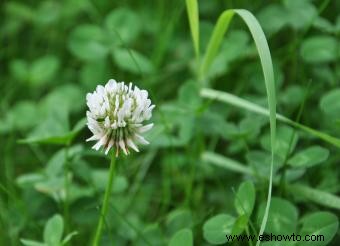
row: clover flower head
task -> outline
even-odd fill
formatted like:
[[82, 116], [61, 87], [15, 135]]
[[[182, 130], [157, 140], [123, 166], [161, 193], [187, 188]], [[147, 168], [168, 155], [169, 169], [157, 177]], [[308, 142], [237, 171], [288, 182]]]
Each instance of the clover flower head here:
[[105, 150], [106, 155], [111, 148], [116, 148], [116, 155], [117, 157], [120, 149], [127, 155], [129, 152], [129, 147], [139, 153], [136, 143], [149, 144], [141, 134], [151, 129], [154, 124], [143, 125], [143, 122], [149, 120], [152, 115], [152, 111], [155, 106], [151, 104], [151, 101], [148, 97], [148, 92], [145, 90], [141, 90], [136, 86], [131, 83], [127, 86], [124, 82], [120, 82], [110, 79], [105, 86], [99, 85], [93, 93], [88, 93], [86, 97], [88, 109], [87, 116], [87, 125], [89, 129], [94, 135], [86, 141], [98, 141], [92, 148], [98, 151], [102, 146]]

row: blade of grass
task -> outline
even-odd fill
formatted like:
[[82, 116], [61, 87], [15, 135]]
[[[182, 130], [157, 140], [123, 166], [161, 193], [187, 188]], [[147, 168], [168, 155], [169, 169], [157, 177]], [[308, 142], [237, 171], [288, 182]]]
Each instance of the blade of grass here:
[[198, 7], [197, 0], [186, 0], [187, 13], [188, 15], [189, 22], [191, 33], [192, 38], [196, 56], [197, 61], [199, 61], [200, 52], [199, 51], [199, 22]]
[[212, 152], [204, 152], [202, 156], [202, 160], [208, 162], [209, 162], [215, 165], [232, 171], [248, 175], [253, 175], [253, 171], [247, 166], [240, 163], [234, 160]]
[[221, 45], [222, 40], [229, 26], [231, 20], [235, 13], [234, 10], [225, 10], [220, 16], [215, 26], [206, 51], [200, 69], [200, 77], [201, 79], [205, 76], [209, 69], [213, 61], [216, 56], [217, 52]]
[[291, 185], [286, 186], [290, 192], [298, 196], [298, 197], [302, 197], [308, 200], [310, 200], [321, 205], [337, 209], [340, 209], [340, 198], [334, 195], [327, 192], [312, 188], [309, 187], [305, 185], [295, 184]]
[[[266, 116], [269, 116], [269, 112], [268, 109], [246, 100], [229, 93], [211, 89], [203, 88], [200, 92], [202, 97], [227, 103], [240, 108], [259, 114]], [[340, 148], [340, 139], [334, 137], [327, 134], [311, 128], [300, 123], [298, 123], [280, 114], [276, 114], [276, 119], [281, 122], [288, 124], [309, 134], [322, 140], [339, 148]]]
[[[232, 17], [236, 14], [246, 23], [255, 43], [259, 55], [262, 68], [267, 95], [269, 114], [271, 142], [271, 158], [268, 193], [267, 201], [264, 216], [260, 228], [259, 235], [263, 234], [267, 222], [271, 200], [272, 186], [273, 173], [274, 153], [274, 149], [276, 137], [276, 107], [275, 84], [273, 68], [270, 52], [266, 38], [260, 25], [255, 17], [249, 11], [241, 9], [231, 9], [223, 12], [218, 19], [209, 42], [200, 71], [200, 78], [203, 80], [217, 52], [221, 45], [222, 39], [229, 26]], [[257, 241], [257, 246], [261, 243]]]
[[[340, 209], [340, 197], [327, 192], [309, 187], [307, 185], [297, 184], [287, 184], [286, 182], [287, 191], [297, 197], [306, 199], [323, 206], [336, 209]], [[250, 168], [248, 166], [233, 159], [227, 158], [221, 155], [208, 151], [207, 151], [202, 154], [202, 160], [206, 162], [225, 169], [231, 171], [247, 175], [252, 175], [250, 176], [256, 177], [256, 173]], [[275, 185], [280, 185], [280, 182], [277, 180], [272, 183]]]

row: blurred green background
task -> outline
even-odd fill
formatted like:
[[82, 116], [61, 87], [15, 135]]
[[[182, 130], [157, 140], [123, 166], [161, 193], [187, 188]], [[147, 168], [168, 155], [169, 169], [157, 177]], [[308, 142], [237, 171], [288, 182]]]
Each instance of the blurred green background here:
[[[102, 153], [92, 151], [85, 139], [91, 136], [84, 123], [86, 108], [85, 95], [112, 78], [118, 81], [133, 82], [140, 87], [149, 91], [151, 99], [156, 106], [153, 120], [155, 127], [146, 138], [152, 143], [141, 152], [119, 158], [118, 170], [102, 245], [166, 245], [181, 228], [188, 228], [192, 231], [195, 245], [210, 245], [211, 238], [204, 228], [208, 219], [220, 213], [235, 215], [235, 192], [243, 180], [252, 180], [256, 189], [256, 203], [250, 220], [258, 231], [262, 205], [266, 200], [268, 171], [270, 159], [268, 118], [222, 103], [204, 99], [198, 94], [202, 85], [196, 76], [196, 64], [184, 0], [166, 1], [159, 0], [141, 1], [74, 0], [54, 1], [6, 1], [0, 3], [1, 29], [0, 71], [1, 75], [0, 128], [0, 245], [20, 245], [23, 238], [42, 242], [44, 226], [53, 215], [60, 214], [64, 223], [63, 237], [72, 232], [77, 231], [67, 245], [87, 245], [95, 229], [108, 173], [109, 159]], [[292, 119], [336, 137], [340, 135], [340, 0], [293, 0], [271, 1], [247, 0], [200, 0], [199, 4], [201, 49], [204, 51], [218, 16], [227, 8], [242, 8], [250, 10], [258, 19], [267, 37], [273, 59], [276, 79], [278, 112]], [[280, 160], [275, 166], [275, 184], [273, 194], [276, 198], [271, 219], [281, 216], [276, 225], [269, 224], [265, 232], [300, 232], [305, 215], [321, 211], [339, 216], [340, 168], [340, 153], [338, 148], [284, 124], [279, 124], [277, 151]], [[266, 97], [261, 68], [256, 50], [248, 30], [240, 20], [235, 18], [208, 73], [206, 86], [229, 92], [255, 103], [266, 107]], [[227, 157], [258, 172], [258, 176], [235, 172], [212, 164], [200, 157], [207, 152]], [[306, 197], [289, 191], [289, 183], [301, 184], [318, 192]], [[50, 225], [52, 233], [45, 229], [45, 241], [60, 230], [60, 225]], [[332, 243], [319, 245], [340, 245], [340, 235], [337, 225]], [[249, 245], [235, 241], [233, 245]]]

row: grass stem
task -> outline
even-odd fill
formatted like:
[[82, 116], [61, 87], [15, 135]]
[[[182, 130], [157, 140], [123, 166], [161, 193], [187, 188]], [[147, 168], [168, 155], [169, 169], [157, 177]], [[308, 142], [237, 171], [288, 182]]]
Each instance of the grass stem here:
[[101, 238], [103, 228], [105, 217], [106, 217], [109, 205], [109, 201], [112, 189], [112, 186], [115, 173], [115, 158], [114, 154], [112, 154], [111, 159], [109, 175], [109, 180], [106, 187], [103, 203], [100, 213], [100, 216], [96, 231], [95, 237], [93, 242], [93, 246], [98, 246]]

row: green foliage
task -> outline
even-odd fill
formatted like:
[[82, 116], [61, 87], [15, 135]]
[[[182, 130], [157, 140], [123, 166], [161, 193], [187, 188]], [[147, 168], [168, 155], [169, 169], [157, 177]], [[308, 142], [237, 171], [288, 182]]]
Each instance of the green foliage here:
[[[141, 152], [117, 158], [117, 174], [114, 180], [100, 245], [131, 245], [142, 246], [227, 244], [245, 246], [254, 246], [257, 242], [227, 242], [226, 235], [240, 235], [275, 234], [324, 235], [324, 242], [260, 242], [265, 246], [339, 245], [340, 185], [339, 181], [340, 115], [339, 64], [340, 2], [327, 0], [233, 1], [176, 0], [172, 1], [77, 1], [4, 1], [0, 10], [2, 18], [0, 36], [3, 46], [0, 52], [1, 95], [0, 104], [0, 245], [66, 246], [91, 244], [99, 216], [109, 172], [109, 157], [91, 149], [92, 144], [85, 141], [91, 135], [86, 126], [86, 94], [112, 78], [118, 81], [133, 82], [140, 88], [147, 89], [152, 101], [156, 106], [152, 120], [154, 127], [145, 137], [151, 144], [141, 148]], [[271, 179], [273, 199], [267, 197]], [[264, 214], [266, 206], [271, 199], [267, 218]]]
[[30, 240], [24, 239], [20, 239], [23, 244], [23, 245], [30, 246], [59, 246], [66, 245], [72, 238], [74, 236], [78, 234], [77, 232], [73, 232], [69, 234], [63, 239], [62, 238], [64, 227], [63, 220], [61, 216], [57, 214], [48, 220], [45, 226], [43, 234], [43, 241], [42, 243]]
[[209, 219], [208, 219], [203, 226], [203, 235], [206, 240], [210, 243], [214, 245], [226, 243], [228, 240], [225, 235], [230, 235], [232, 232], [233, 227], [235, 220], [236, 219], [232, 216], [227, 214], [219, 214]]
[[246, 181], [241, 184], [235, 196], [235, 207], [239, 215], [246, 215], [250, 217], [254, 207], [255, 203], [255, 188], [252, 182], [248, 181]]
[[192, 246], [193, 244], [193, 238], [192, 231], [188, 229], [183, 229], [179, 231], [170, 239], [169, 246], [175, 246], [179, 245], [188, 246]]
[[[328, 244], [337, 232], [339, 224], [337, 217], [333, 214], [328, 212], [316, 212], [309, 215], [308, 215], [302, 219], [302, 225], [301, 234], [304, 235], [313, 235], [317, 236], [320, 235], [324, 236], [324, 240], [323, 240], [319, 242], [313, 242], [312, 245], [328, 245]], [[301, 244], [304, 245], [311, 245], [311, 243], [307, 243], [305, 242]]]
[[323, 162], [328, 158], [329, 154], [329, 150], [325, 149], [320, 146], [313, 146], [299, 152], [291, 157], [287, 162], [287, 163], [293, 167], [300, 168], [306, 168], [319, 164]]
[[[290, 202], [281, 198], [273, 197], [272, 200], [270, 209], [268, 222], [265, 231], [268, 233], [272, 233], [276, 235], [290, 235], [295, 232], [297, 228], [298, 214], [297, 208]], [[262, 211], [264, 210], [264, 205]]]

